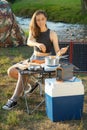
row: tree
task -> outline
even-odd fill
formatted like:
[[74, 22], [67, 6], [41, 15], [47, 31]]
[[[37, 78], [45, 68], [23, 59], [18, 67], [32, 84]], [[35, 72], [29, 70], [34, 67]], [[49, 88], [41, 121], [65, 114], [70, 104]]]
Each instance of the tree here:
[[7, 0], [8, 2], [13, 3], [16, 1], [14, 0]]
[[87, 11], [87, 0], [81, 0], [82, 9], [83, 13], [86, 13]]

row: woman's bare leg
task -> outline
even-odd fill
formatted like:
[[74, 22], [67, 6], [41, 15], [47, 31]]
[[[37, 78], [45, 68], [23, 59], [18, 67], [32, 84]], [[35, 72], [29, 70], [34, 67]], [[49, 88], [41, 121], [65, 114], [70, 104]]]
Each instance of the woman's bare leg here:
[[[14, 91], [13, 94], [11, 98], [13, 101], [17, 101], [23, 91], [23, 89], [25, 86], [23, 86], [24, 82], [26, 82], [27, 77], [29, 80], [28, 80], [28, 83], [31, 83], [31, 85], [34, 85], [37, 80], [34, 77], [32, 78], [31, 74], [30, 76], [27, 76], [27, 75], [22, 75], [18, 72], [18, 70], [15, 68], [18, 67], [18, 64], [16, 64], [14, 65], [8, 69], [8, 76], [9, 76], [13, 78], [17, 79], [17, 83]], [[33, 79], [34, 78], [34, 79]]]
[[[19, 72], [18, 74], [18, 80], [13, 94], [11, 98], [13, 101], [17, 101], [19, 97], [23, 91], [23, 85], [22, 81], [23, 83], [22, 78], [22, 76]], [[24, 81], [24, 76], [23, 79]]]
[[[15, 65], [11, 66], [8, 70], [7, 72], [9, 77], [16, 79], [17, 79], [17, 83], [15, 89], [11, 98], [13, 101], [16, 101], [19, 97], [21, 94], [23, 90], [23, 88], [22, 84], [23, 86], [22, 81], [22, 75], [18, 72], [19, 71], [15, 68], [18, 67], [16, 63]], [[24, 77], [23, 76], [23, 78], [24, 78]]]
[[10, 67], [7, 71], [9, 77], [16, 79], [18, 79], [18, 70], [16, 69], [16, 65], [14, 65]]

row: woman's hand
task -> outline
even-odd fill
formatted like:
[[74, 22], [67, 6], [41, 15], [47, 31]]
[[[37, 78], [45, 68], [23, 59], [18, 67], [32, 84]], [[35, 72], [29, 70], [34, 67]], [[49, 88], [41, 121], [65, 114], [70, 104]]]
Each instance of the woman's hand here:
[[41, 51], [45, 53], [46, 52], [46, 48], [44, 44], [43, 43], [39, 43], [37, 46]]
[[57, 55], [60, 56], [66, 53], [69, 47], [68, 45], [67, 47], [61, 48], [59, 52], [58, 51]]

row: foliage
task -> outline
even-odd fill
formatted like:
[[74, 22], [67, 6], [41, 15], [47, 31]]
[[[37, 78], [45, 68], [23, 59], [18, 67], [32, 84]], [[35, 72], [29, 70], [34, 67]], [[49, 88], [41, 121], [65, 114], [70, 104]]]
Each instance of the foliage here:
[[16, 1], [14, 0], [7, 0], [8, 2], [13, 3]]
[[12, 3], [12, 8], [15, 14], [19, 16], [30, 17], [31, 17], [34, 12], [38, 9], [42, 9], [46, 11], [48, 15], [48, 20], [54, 21], [57, 22], [75, 23], [83, 23], [87, 24], [87, 15], [83, 15], [82, 10], [81, 4], [81, 0], [72, 0], [74, 1], [68, 0], [53, 0], [55, 1], [51, 0], [47, 1], [47, 0], [21, 0], [21, 3], [19, 0], [15, 0], [17, 1], [13, 4]]
[[87, 0], [81, 0], [82, 10], [84, 14], [87, 13]]

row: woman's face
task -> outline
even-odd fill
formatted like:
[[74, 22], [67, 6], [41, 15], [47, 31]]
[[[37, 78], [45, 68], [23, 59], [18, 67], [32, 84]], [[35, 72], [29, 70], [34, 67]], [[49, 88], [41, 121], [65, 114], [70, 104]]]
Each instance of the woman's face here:
[[46, 26], [46, 24], [47, 18], [43, 15], [45, 14], [40, 14], [36, 16], [36, 22], [39, 28], [40, 27], [41, 28]]

